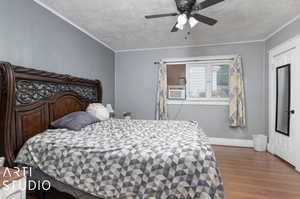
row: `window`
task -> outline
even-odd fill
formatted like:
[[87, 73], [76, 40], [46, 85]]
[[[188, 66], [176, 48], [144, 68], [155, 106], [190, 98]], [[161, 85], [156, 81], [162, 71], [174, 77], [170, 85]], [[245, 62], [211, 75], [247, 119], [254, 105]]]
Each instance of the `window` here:
[[[208, 62], [201, 61], [197, 62], [189, 63], [179, 65], [173, 64], [167, 65], [168, 89], [168, 94], [169, 104], [180, 104], [184, 103], [191, 104], [199, 104], [226, 105], [228, 104], [229, 90], [229, 68], [230, 62], [228, 61], [216, 62], [218, 61], [210, 61]], [[179, 86], [185, 88], [180, 92], [185, 92], [185, 98], [175, 99], [171, 96], [170, 92], [173, 88], [178, 91]]]
[[168, 65], [167, 68], [167, 81], [169, 86], [185, 85], [186, 83], [186, 65], [184, 64], [175, 64], [173, 65]]

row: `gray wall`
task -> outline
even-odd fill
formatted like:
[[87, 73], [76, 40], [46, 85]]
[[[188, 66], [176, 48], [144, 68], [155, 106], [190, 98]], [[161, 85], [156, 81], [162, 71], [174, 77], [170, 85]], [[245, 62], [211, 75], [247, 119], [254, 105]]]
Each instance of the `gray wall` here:
[[64, 73], [86, 78], [100, 79], [104, 87], [104, 102], [114, 104], [114, 52], [98, 43], [64, 21], [38, 5], [31, 0], [1, 0], [0, 11], [0, 60], [8, 61], [13, 64], [60, 73]]
[[[250, 139], [252, 134], [262, 133], [266, 133], [266, 118], [265, 105], [266, 101], [265, 84], [265, 42], [257, 42], [245, 44], [189, 48], [150, 50], [142, 51], [120, 52], [116, 53], [115, 62], [116, 78], [115, 103], [117, 114], [127, 111], [132, 112], [134, 118], [143, 119], [154, 119], [155, 101], [155, 96], [158, 66], [154, 66], [153, 62], [165, 58], [222, 55], [240, 54], [243, 58], [244, 66], [247, 114], [247, 128], [243, 129], [233, 129], [228, 127], [228, 106], [183, 105], [180, 113], [177, 119], [192, 120], [197, 120], [205, 131], [210, 137], [229, 138]], [[180, 108], [180, 105], [169, 105], [170, 118], [173, 119]]]

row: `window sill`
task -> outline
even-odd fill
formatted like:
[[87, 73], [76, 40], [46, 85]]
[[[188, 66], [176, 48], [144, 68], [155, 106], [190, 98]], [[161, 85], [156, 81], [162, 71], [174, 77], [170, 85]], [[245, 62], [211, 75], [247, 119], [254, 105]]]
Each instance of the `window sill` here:
[[202, 100], [204, 101], [198, 100], [168, 100], [167, 103], [169, 105], [211, 105], [224, 106], [228, 106], [229, 104], [230, 103], [226, 100], [227, 101], [222, 100], [218, 100], [214, 101], [215, 100], [206, 101]]

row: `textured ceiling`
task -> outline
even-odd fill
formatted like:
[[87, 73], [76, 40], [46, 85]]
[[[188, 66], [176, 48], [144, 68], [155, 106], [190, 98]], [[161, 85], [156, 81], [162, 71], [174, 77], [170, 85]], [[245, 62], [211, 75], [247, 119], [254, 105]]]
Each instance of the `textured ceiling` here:
[[171, 12], [177, 11], [174, 0], [35, 0], [40, 2], [66, 18], [115, 50], [120, 50], [146, 48], [157, 48], [164, 47], [197, 45], [255, 40], [262, 40], [281, 26], [298, 15], [300, 12], [300, 0], [225, 0], [225, 2], [218, 4], [201, 12], [203, 14], [218, 19], [219, 23], [213, 27], [201, 24], [191, 30], [191, 34], [185, 39], [188, 29], [188, 25], [185, 30], [175, 33], [170, 33], [170, 30], [176, 21], [176, 17], [162, 18], [158, 19], [146, 20], [143, 15]]

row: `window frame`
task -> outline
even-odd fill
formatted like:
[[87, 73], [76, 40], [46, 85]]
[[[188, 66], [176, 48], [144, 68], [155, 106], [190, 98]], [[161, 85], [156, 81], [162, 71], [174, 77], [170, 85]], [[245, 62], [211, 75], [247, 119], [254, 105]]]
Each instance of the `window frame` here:
[[[173, 105], [180, 104], [178, 105], [187, 104], [208, 105], [218, 105], [225, 106], [229, 105], [229, 98], [206, 97], [200, 98], [190, 98], [188, 93], [190, 80], [189, 79], [189, 65], [196, 64], [202, 65], [200, 64], [206, 65], [207, 69], [214, 65], [227, 65], [231, 65], [233, 61], [231, 60], [233, 56], [229, 58], [228, 56], [226, 59], [222, 56], [223, 57], [210, 57], [211, 61], [204, 58], [203, 57], [201, 62], [201, 59], [196, 59], [200, 61], [191, 61], [185, 60], [187, 61], [181, 61], [181, 64], [185, 64], [186, 66], [186, 99], [184, 100], [175, 100], [167, 99], [167, 103], [171, 105]], [[210, 82], [206, 85], [206, 93], [210, 93], [211, 97], [212, 87], [211, 83], [212, 77], [209, 77], [209, 80], [206, 82]], [[174, 63], [168, 63], [167, 66], [175, 65], [178, 64], [174, 59]], [[213, 73], [209, 72], [208, 74], [210, 75]]]

